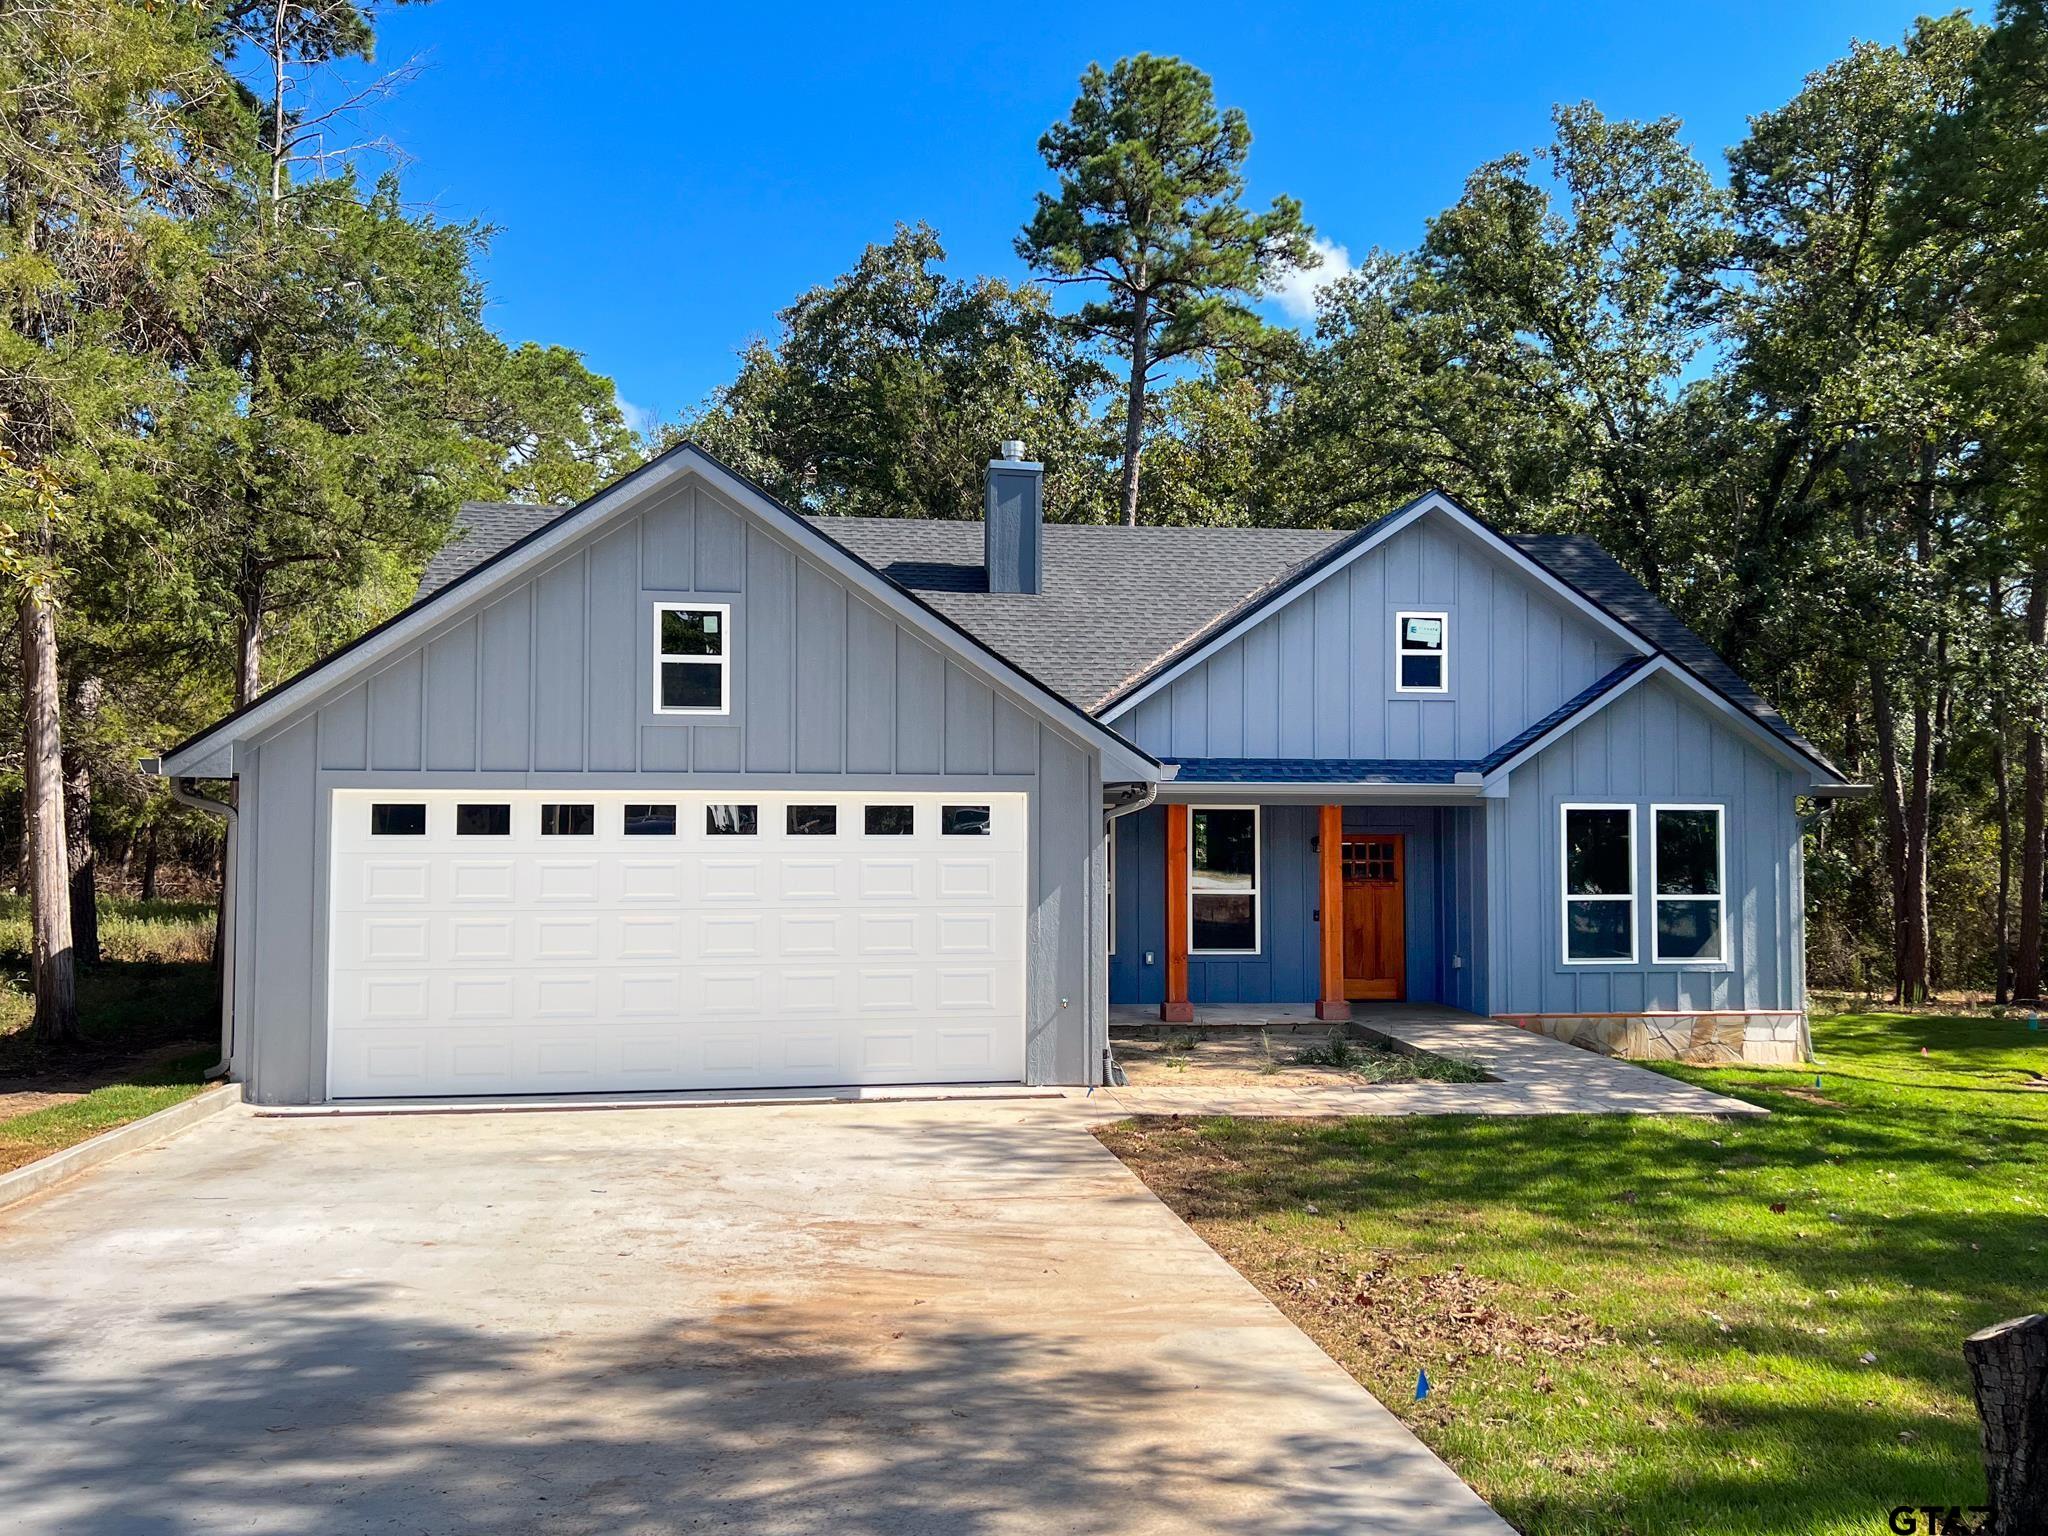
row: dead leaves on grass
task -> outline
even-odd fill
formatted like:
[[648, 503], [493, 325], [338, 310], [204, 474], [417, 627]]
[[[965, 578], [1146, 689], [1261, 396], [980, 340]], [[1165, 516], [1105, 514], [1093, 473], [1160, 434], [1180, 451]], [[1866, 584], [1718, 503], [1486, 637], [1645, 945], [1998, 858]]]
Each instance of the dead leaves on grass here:
[[1391, 1254], [1378, 1253], [1364, 1269], [1333, 1255], [1316, 1258], [1308, 1268], [1287, 1267], [1274, 1272], [1269, 1283], [1292, 1308], [1312, 1315], [1378, 1365], [1399, 1366], [1418, 1360], [1446, 1370], [1482, 1359], [1516, 1365], [1578, 1356], [1610, 1339], [1588, 1316], [1565, 1305], [1536, 1315], [1501, 1305], [1500, 1286], [1457, 1265], [1438, 1271], [1401, 1271]]

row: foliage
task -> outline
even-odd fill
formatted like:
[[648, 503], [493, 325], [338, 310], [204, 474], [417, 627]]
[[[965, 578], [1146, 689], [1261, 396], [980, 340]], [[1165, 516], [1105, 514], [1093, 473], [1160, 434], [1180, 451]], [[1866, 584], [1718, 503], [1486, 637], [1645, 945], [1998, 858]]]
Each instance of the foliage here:
[[[1127, 1123], [1103, 1135], [1143, 1179], [1522, 1530], [1564, 1533], [1847, 1533], [1878, 1530], [1893, 1503], [1981, 1504], [1976, 1428], [1959, 1341], [1976, 1327], [2035, 1308], [2048, 1276], [2041, 1191], [2048, 1176], [2048, 1094], [2031, 1088], [2040, 1049], [2024, 1024], [1881, 1014], [1816, 1020], [1821, 1086], [1810, 1069], [1668, 1067], [1670, 1074], [1769, 1107], [1769, 1119], [1734, 1122], [1636, 1117], [1445, 1118]], [[1417, 1369], [1429, 1370], [1431, 1397], [1413, 1401]]]
[[983, 466], [1005, 438], [1019, 438], [1046, 467], [1048, 512], [1057, 520], [1094, 521], [1104, 505], [1099, 486], [1103, 446], [1086, 409], [1103, 376], [1064, 333], [1042, 293], [989, 278], [966, 281], [943, 275], [944, 251], [934, 230], [900, 225], [889, 243], [870, 245], [852, 271], [802, 296], [782, 312], [777, 343], [757, 341], [744, 351], [739, 376], [676, 436], [688, 436], [792, 505], [850, 515], [980, 518]]
[[1146, 394], [1159, 368], [1179, 359], [1258, 349], [1266, 331], [1248, 304], [1278, 278], [1315, 261], [1298, 201], [1280, 196], [1263, 215], [1244, 209], [1244, 167], [1252, 137], [1245, 115], [1235, 107], [1218, 113], [1210, 78], [1182, 60], [1139, 53], [1107, 70], [1091, 64], [1069, 116], [1042, 136], [1039, 150], [1060, 181], [1057, 194], [1039, 193], [1034, 215], [1016, 241], [1018, 253], [1054, 285], [1081, 284], [1102, 290], [1073, 311], [1068, 322], [1127, 362], [1122, 504], [1125, 521], [1136, 523]]

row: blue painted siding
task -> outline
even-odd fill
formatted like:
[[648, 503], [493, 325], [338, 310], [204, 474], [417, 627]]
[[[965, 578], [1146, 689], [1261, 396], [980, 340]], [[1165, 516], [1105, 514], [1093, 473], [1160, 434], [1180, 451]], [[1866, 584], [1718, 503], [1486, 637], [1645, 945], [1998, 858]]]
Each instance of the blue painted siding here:
[[[1318, 897], [1316, 858], [1310, 844], [1315, 834], [1317, 811], [1313, 806], [1261, 807], [1262, 946], [1259, 955], [1209, 958], [1189, 956], [1189, 998], [1198, 1005], [1242, 1002], [1311, 1001], [1316, 996], [1320, 938], [1314, 916]], [[1164, 999], [1165, 933], [1165, 809], [1154, 807], [1117, 821], [1116, 951], [1110, 962], [1111, 1001], [1156, 1004]]]
[[[1477, 759], [1602, 676], [1631, 651], [1619, 639], [1546, 591], [1525, 571], [1447, 520], [1427, 516], [1276, 612], [1167, 688], [1108, 721], [1163, 758], [1229, 757]], [[1393, 615], [1405, 609], [1445, 611], [1450, 619], [1450, 692], [1441, 696], [1403, 695], [1393, 691]]]
[[[1796, 796], [1809, 779], [1781, 765], [1664, 678], [1645, 683], [1511, 775], [1509, 796], [1488, 804], [1491, 1011], [1502, 1013], [1595, 1013], [1705, 1009], [1790, 1010], [1803, 1007], [1803, 919]], [[1637, 806], [1636, 886], [1639, 957], [1634, 965], [1566, 966], [1562, 958], [1559, 806], [1579, 799]], [[1724, 805], [1729, 960], [1721, 964], [1658, 964], [1651, 962], [1650, 806], [1657, 801]]]
[[[1343, 812], [1346, 832], [1400, 833], [1404, 838], [1407, 1000], [1484, 1007], [1484, 890], [1483, 836], [1477, 807], [1351, 807]], [[1194, 1004], [1309, 1002], [1318, 995], [1320, 938], [1317, 850], [1318, 807], [1285, 803], [1261, 807], [1261, 878], [1265, 904], [1261, 954], [1255, 957], [1189, 957], [1189, 995]], [[1157, 807], [1118, 820], [1116, 950], [1110, 962], [1111, 1002], [1156, 1005], [1164, 998], [1165, 918], [1165, 810]]]

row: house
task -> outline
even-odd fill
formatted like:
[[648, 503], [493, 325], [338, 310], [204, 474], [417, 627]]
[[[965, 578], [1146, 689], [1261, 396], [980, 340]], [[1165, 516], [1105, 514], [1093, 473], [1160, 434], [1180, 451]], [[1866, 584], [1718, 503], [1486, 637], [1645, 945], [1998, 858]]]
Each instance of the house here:
[[[951, 1081], [1092, 1084], [1106, 1072], [1111, 1004], [1142, 1004], [1171, 1022], [1220, 1004], [1312, 1004], [1326, 1018], [1377, 1000], [1436, 1001], [1615, 1049], [1699, 1047], [1780, 1060], [1805, 1052], [1800, 805], [1857, 789], [1599, 547], [1580, 537], [1506, 537], [1446, 497], [1430, 494], [1357, 531], [1045, 525], [1039, 468], [1012, 443], [989, 468], [984, 523], [802, 517], [689, 444], [672, 450], [573, 509], [473, 506], [406, 611], [168, 753], [156, 768], [231, 819], [230, 1060], [255, 1101]], [[195, 787], [234, 779], [235, 812]]]

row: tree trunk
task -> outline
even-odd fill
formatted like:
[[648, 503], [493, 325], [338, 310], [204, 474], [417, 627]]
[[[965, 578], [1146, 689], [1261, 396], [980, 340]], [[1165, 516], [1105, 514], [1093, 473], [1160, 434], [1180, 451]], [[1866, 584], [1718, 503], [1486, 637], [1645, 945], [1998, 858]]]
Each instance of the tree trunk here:
[[146, 827], [143, 837], [143, 866], [140, 881], [140, 897], [145, 902], [156, 900], [159, 865], [159, 833], [157, 824], [152, 822]]
[[101, 958], [97, 902], [97, 862], [91, 832], [92, 774], [88, 755], [75, 745], [67, 745], [60, 754], [64, 781], [67, 859], [74, 951], [78, 965], [97, 965]]
[[60, 710], [54, 607], [47, 598], [33, 591], [22, 597], [20, 612], [23, 683], [25, 840], [28, 847], [31, 911], [31, 971], [35, 998], [34, 1031], [45, 1044], [63, 1046], [77, 1042], [78, 1028], [61, 753]]
[[1981, 1424], [1981, 1450], [1992, 1512], [1986, 1536], [2037, 1536], [2048, 1529], [2048, 1316], [2037, 1313], [1993, 1325], [1970, 1336], [1963, 1345]]
[[1873, 721], [1877, 740], [1878, 776], [1886, 833], [1886, 859], [1892, 897], [1893, 1000], [1903, 1000], [1907, 832], [1903, 791], [1900, 776], [1896, 721], [1888, 669], [1881, 660], [1869, 663]]
[[[2020, 871], [2020, 911], [2014, 968], [2013, 996], [2017, 1000], [2034, 1000], [2040, 997], [2044, 862], [2044, 836], [2048, 830], [2048, 735], [2044, 735], [2040, 708], [2030, 704], [2025, 738]], [[2030, 589], [2026, 613], [2027, 640], [2037, 654], [2048, 646], [2048, 549], [2036, 554], [2030, 573]]]
[[1994, 714], [1994, 767], [1998, 848], [1998, 889], [1996, 894], [1995, 977], [1995, 997], [1998, 1004], [2005, 1005], [2012, 997], [2011, 913], [2012, 847], [2011, 789], [2004, 715], [2002, 706]]
[[1139, 298], [1136, 305], [1131, 336], [1131, 370], [1129, 379], [1124, 440], [1124, 460], [1121, 489], [1123, 522], [1127, 526], [1137, 527], [1143, 428], [1150, 357], [1150, 333], [1149, 299]]
[[1912, 748], [1910, 785], [1905, 812], [1905, 844], [1900, 902], [1900, 938], [1899, 991], [1902, 1002], [1926, 1003], [1930, 996], [1930, 929], [1929, 856], [1933, 744], [1935, 732], [1933, 715], [1923, 699], [1914, 710], [1915, 739]]
[[245, 570], [242, 586], [236, 636], [236, 669], [235, 702], [237, 708], [245, 706], [260, 693], [261, 660], [265, 638], [262, 582], [255, 573]]

